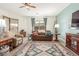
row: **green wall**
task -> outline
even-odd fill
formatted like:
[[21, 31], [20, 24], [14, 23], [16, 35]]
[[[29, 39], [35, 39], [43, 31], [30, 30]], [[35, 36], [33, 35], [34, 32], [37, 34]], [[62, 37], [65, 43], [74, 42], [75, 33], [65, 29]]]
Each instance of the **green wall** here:
[[79, 10], [79, 3], [73, 3], [71, 4], [67, 7], [61, 12], [57, 15], [57, 20], [60, 26], [58, 30], [61, 35], [59, 36], [65, 39], [66, 35], [65, 37], [66, 33], [70, 32], [71, 33], [79, 33], [79, 29], [71, 29], [71, 23], [72, 17], [72, 13], [78, 10]]

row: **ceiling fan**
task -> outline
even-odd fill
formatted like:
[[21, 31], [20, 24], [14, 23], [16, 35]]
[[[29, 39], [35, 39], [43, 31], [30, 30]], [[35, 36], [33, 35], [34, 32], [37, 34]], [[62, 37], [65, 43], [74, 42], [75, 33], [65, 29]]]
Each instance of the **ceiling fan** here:
[[20, 8], [27, 7], [32, 8], [36, 8], [36, 6], [35, 6], [30, 3], [23, 3], [23, 6], [18, 7]]

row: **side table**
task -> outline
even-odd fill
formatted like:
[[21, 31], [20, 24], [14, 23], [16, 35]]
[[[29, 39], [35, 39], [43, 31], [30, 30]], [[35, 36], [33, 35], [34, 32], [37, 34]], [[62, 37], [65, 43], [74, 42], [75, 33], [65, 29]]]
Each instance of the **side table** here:
[[59, 33], [55, 33], [55, 41], [60, 41], [58, 39], [58, 35], [61, 35]]

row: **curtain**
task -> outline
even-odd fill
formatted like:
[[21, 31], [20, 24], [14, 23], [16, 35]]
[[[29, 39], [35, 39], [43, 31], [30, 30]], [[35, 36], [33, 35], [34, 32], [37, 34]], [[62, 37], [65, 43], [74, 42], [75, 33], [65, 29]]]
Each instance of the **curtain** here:
[[45, 29], [46, 31], [47, 19], [48, 18], [44, 18], [45, 25]]
[[34, 31], [35, 22], [35, 18], [31, 18], [32, 24], [32, 31]]

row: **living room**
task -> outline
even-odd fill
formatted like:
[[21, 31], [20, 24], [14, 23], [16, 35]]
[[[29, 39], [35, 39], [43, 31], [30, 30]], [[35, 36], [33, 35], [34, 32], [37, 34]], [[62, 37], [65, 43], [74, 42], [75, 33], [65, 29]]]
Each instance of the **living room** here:
[[[79, 41], [77, 36], [78, 36], [79, 33], [78, 26], [79, 28], [78, 24], [79, 16], [78, 18], [79, 12], [78, 14], [79, 7], [78, 9], [79, 3], [0, 3], [0, 55], [3, 56], [78, 56], [79, 54], [79, 46], [78, 41]], [[76, 40], [71, 39], [75, 36], [78, 39]], [[77, 19], [77, 21], [74, 21], [74, 19]], [[75, 48], [73, 47], [74, 45], [75, 47]], [[76, 15], [78, 16], [75, 16]], [[74, 34], [76, 35], [73, 35]]]

